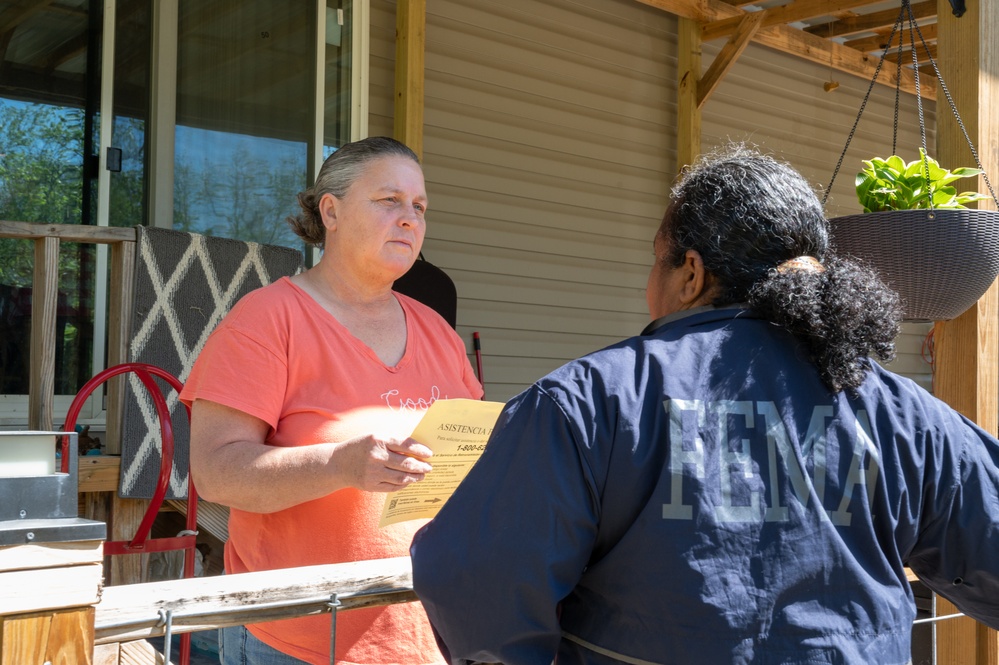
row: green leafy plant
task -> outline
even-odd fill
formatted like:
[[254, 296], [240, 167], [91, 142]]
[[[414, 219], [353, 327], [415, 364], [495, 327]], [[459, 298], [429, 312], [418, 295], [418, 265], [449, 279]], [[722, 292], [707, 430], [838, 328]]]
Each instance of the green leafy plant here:
[[982, 171], [976, 168], [963, 167], [950, 171], [943, 168], [920, 147], [920, 159], [907, 163], [895, 154], [887, 159], [875, 158], [863, 161], [866, 167], [858, 173], [855, 181], [858, 198], [865, 212], [934, 208], [939, 209], [955, 209], [966, 208], [965, 204], [987, 198], [985, 195], [974, 192], [959, 193], [951, 183], [962, 178], [979, 175]]

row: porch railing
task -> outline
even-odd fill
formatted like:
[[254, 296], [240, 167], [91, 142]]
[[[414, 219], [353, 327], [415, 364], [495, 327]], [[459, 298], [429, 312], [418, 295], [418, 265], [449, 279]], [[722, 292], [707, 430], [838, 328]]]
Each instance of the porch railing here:
[[301, 567], [260, 572], [105, 587], [95, 610], [93, 637], [96, 651], [120, 643], [211, 629], [356, 609], [415, 601], [409, 556], [385, 559]]
[[[59, 224], [38, 224], [0, 220], [0, 238], [26, 239], [34, 242], [34, 266], [32, 290], [28, 417], [29, 430], [53, 431], [53, 411], [55, 390], [56, 324], [59, 278], [59, 250], [62, 242], [109, 245], [110, 286], [108, 308], [108, 366], [126, 361], [127, 340], [130, 328], [136, 237], [136, 228], [105, 227]], [[108, 411], [119, 414], [123, 397], [124, 383], [116, 379], [108, 385]], [[114, 454], [120, 452], [119, 421], [109, 418], [107, 449]]]

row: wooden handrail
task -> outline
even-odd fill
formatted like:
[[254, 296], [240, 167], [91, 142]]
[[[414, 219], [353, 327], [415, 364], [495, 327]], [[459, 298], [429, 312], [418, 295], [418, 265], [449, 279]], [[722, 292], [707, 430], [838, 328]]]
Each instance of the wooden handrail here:
[[[330, 611], [329, 604], [334, 594], [340, 605], [338, 611], [416, 601], [418, 600], [413, 590], [411, 560], [406, 556], [393, 558], [169, 581], [105, 587], [95, 610], [95, 644], [106, 644], [158, 637], [165, 634], [164, 613], [171, 610], [171, 633], [176, 634], [326, 613]], [[917, 579], [906, 569], [910, 580]]]
[[171, 632], [175, 634], [325, 613], [330, 611], [329, 604], [335, 593], [340, 611], [414, 601], [410, 557], [394, 558], [302, 567], [258, 572], [105, 587], [95, 610], [95, 644], [105, 644], [157, 637], [166, 634], [163, 620], [166, 610], [171, 612]]
[[50, 237], [58, 238], [60, 241], [99, 244], [111, 244], [121, 242], [136, 241], [137, 233], [135, 227], [108, 227], [65, 224], [42, 224], [0, 220], [0, 238], [36, 239]]

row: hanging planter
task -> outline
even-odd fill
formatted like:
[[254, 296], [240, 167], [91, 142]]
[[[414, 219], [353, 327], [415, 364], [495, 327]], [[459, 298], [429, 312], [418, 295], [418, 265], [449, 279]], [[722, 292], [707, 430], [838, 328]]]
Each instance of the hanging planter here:
[[[919, 71], [916, 59], [915, 34], [923, 39], [907, 0], [903, 0], [901, 11], [887, 43], [892, 45], [896, 31], [901, 31], [907, 13], [922, 145], [919, 160], [906, 164], [897, 156], [866, 161], [867, 168], [856, 176], [857, 193], [865, 213], [829, 219], [834, 248], [839, 254], [858, 258], [876, 270], [901, 296], [905, 320], [947, 320], [955, 318], [977, 302], [999, 275], [999, 211], [965, 209], [964, 204], [990, 197], [973, 192], [958, 193], [950, 183], [963, 177], [982, 175], [993, 200], [999, 203], [935, 62], [929, 59], [976, 161], [977, 169], [964, 168], [947, 171], [926, 155], [926, 140], [919, 85]], [[886, 46], [833, 176], [834, 181], [888, 51]], [[900, 37], [897, 80], [901, 80], [902, 42]], [[900, 89], [896, 86], [896, 118], [898, 113]], [[833, 181], [825, 191], [827, 199]], [[893, 139], [893, 153], [897, 135]]]
[[919, 210], [897, 210], [844, 216], [830, 219], [830, 228], [837, 254], [855, 256], [874, 268], [903, 299], [904, 319], [928, 321], [953, 319], [968, 309], [983, 295], [999, 274], [999, 212], [967, 209]]

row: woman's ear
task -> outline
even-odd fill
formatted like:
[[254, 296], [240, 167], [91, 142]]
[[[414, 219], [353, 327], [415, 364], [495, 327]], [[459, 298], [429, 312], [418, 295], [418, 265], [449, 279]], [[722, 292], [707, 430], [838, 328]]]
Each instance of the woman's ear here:
[[692, 248], [685, 251], [683, 262], [679, 269], [682, 273], [682, 279], [680, 287], [679, 299], [684, 306], [689, 308], [707, 304], [710, 299], [710, 276], [706, 271], [701, 254]]
[[337, 209], [340, 201], [330, 193], [326, 193], [321, 197], [318, 205], [318, 209], [323, 223], [328, 232], [335, 230], [337, 219]]

